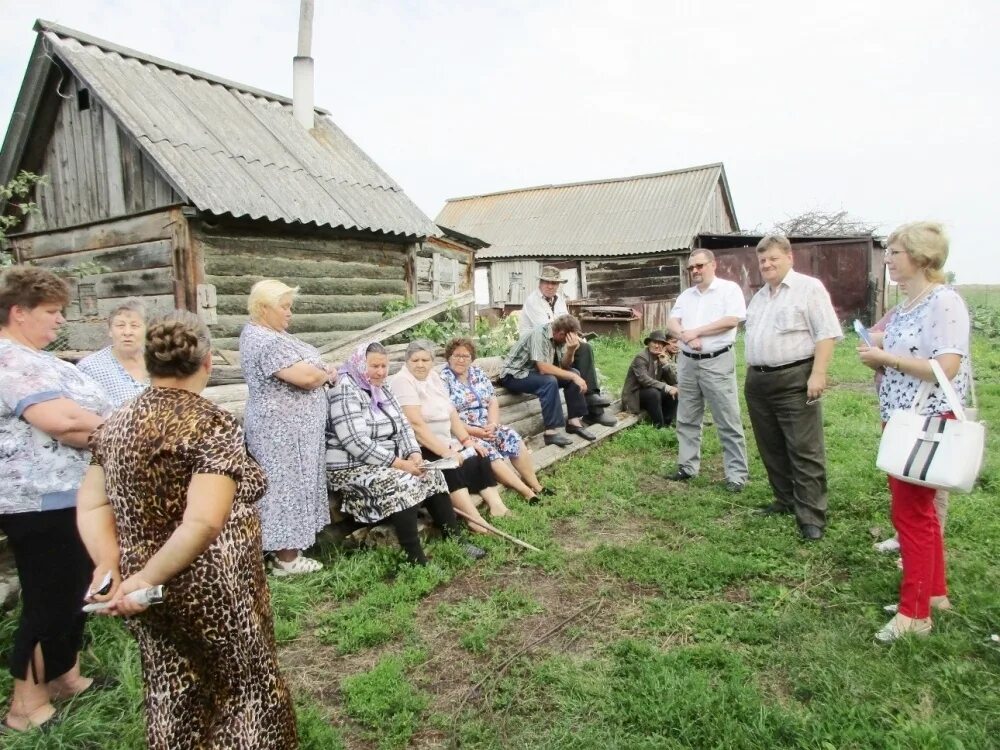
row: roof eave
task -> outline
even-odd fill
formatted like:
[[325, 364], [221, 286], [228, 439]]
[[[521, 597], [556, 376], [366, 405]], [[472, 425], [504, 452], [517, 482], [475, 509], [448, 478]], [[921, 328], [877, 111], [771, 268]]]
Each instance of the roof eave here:
[[16, 176], [31, 132], [31, 127], [44, 94], [44, 82], [53, 63], [46, 54], [42, 46], [41, 36], [38, 36], [32, 51], [0, 152], [0, 184], [6, 184]]

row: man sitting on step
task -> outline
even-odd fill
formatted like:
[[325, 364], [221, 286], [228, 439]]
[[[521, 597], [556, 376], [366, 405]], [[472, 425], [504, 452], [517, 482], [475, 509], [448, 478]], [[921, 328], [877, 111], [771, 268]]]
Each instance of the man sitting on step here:
[[[570, 315], [562, 315], [522, 335], [505, 358], [499, 383], [509, 391], [535, 395], [540, 399], [545, 430], [543, 439], [546, 445], [569, 446], [572, 442], [570, 438], [555, 431], [564, 425], [566, 433], [577, 434], [591, 442], [597, 437], [583, 426], [580, 419], [589, 412], [585, 396], [589, 387], [578, 370], [572, 368], [575, 355], [581, 343], [579, 320]], [[564, 393], [568, 413], [564, 418], [559, 396], [561, 389]]]
[[[538, 288], [527, 297], [519, 314], [519, 335], [523, 336], [559, 316], [569, 314], [565, 296], [559, 293], [560, 285], [565, 282], [557, 268], [553, 266], [545, 266], [541, 269]], [[611, 402], [600, 390], [592, 348], [582, 339], [574, 355], [573, 366], [580, 374], [587, 384], [586, 397], [588, 412], [584, 416], [584, 422], [613, 426], [617, 421], [612, 415], [604, 413], [605, 407], [610, 406]]]

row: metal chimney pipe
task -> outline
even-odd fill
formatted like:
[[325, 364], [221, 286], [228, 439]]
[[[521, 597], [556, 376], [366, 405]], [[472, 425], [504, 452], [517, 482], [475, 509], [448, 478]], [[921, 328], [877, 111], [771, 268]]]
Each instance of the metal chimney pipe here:
[[314, 0], [300, 0], [300, 12], [297, 55], [293, 58], [293, 116], [305, 129], [310, 130], [315, 126], [314, 115], [314, 62], [311, 56], [311, 48]]

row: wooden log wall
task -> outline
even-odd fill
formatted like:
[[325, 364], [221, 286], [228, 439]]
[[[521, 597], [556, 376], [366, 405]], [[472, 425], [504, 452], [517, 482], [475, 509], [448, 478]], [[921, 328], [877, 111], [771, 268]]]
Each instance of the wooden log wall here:
[[112, 116], [71, 73], [65, 72], [52, 83], [60, 86], [59, 92], [52, 90], [45, 95], [60, 99], [52, 133], [40, 157], [40, 163], [31, 170], [46, 176], [46, 182], [37, 188], [35, 198], [40, 212], [26, 219], [25, 231], [32, 232], [62, 228], [183, 203], [184, 199], [130, 137], [121, 130]]
[[633, 305], [650, 300], [664, 300], [676, 298], [682, 290], [681, 281], [681, 266], [688, 251], [684, 251], [683, 256], [672, 254], [668, 255], [623, 257], [583, 261], [587, 287], [587, 299], [599, 304]]
[[[103, 347], [107, 342], [107, 315], [128, 296], [140, 297], [151, 313], [172, 309], [179, 304], [176, 295], [179, 263], [178, 236], [185, 222], [178, 209], [168, 209], [131, 217], [95, 223], [59, 231], [10, 238], [17, 261], [60, 271], [69, 271], [85, 262], [98, 263], [102, 268], [102, 273], [82, 277], [70, 276], [71, 300], [66, 310], [67, 325], [64, 340], [66, 348], [88, 351]], [[97, 299], [97, 315], [84, 316], [80, 302], [80, 284], [93, 285]]]
[[247, 306], [249, 292], [254, 283], [264, 278], [275, 278], [300, 289], [289, 331], [308, 343], [320, 345], [335, 341], [380, 322], [385, 304], [404, 299], [410, 288], [408, 270], [416, 246], [371, 240], [321, 237], [317, 234], [300, 236], [268, 234], [263, 231], [213, 228], [195, 219], [189, 226], [192, 249], [199, 269], [196, 273], [196, 282], [214, 285], [216, 289], [218, 322], [211, 327], [215, 347], [225, 350], [237, 350], [239, 332], [248, 319]]

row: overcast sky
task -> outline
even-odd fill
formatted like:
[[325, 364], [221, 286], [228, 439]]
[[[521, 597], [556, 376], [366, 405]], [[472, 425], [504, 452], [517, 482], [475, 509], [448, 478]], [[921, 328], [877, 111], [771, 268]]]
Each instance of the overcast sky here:
[[[946, 222], [952, 237], [951, 268], [961, 283], [1000, 282], [1000, 262], [994, 259], [992, 221], [998, 205], [1000, 99], [999, 0], [849, 0], [837, 2], [685, 0], [540, 0], [490, 3], [473, 0], [315, 0], [316, 104], [330, 110], [335, 121], [393, 177], [432, 219], [447, 198], [528, 186], [649, 173], [724, 161], [741, 228], [765, 227], [808, 210], [844, 210], [887, 231], [903, 221], [931, 218]], [[34, 39], [33, 20], [40, 17], [176, 62], [270, 91], [290, 95], [299, 0], [0, 0], [0, 117], [8, 123]]]

